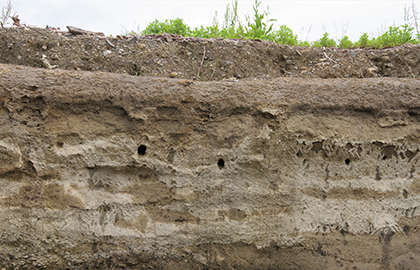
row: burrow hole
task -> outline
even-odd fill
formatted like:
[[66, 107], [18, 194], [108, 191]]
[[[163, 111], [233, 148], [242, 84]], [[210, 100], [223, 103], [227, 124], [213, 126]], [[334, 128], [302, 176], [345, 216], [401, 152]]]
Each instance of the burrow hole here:
[[221, 158], [220, 158], [217, 163], [217, 164], [219, 168], [220, 169], [224, 168], [225, 164], [224, 160]]
[[145, 145], [141, 145], [138, 147], [138, 151], [137, 151], [139, 155], [145, 155], [146, 153], [147, 147]]
[[345, 164], [348, 165], [350, 164], [350, 159], [345, 159]]

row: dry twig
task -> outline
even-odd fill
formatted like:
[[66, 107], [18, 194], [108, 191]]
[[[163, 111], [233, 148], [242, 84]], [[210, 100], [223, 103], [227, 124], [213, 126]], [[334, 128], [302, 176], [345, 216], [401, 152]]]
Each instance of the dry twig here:
[[325, 51], [323, 53], [326, 58], [331, 61], [337, 64], [337, 62], [328, 56]]
[[202, 60], [200, 66], [202, 66], [204, 62], [206, 49], [206, 46], [204, 46], [204, 48]]
[[21, 26], [20, 21], [21, 20], [17, 17], [20, 16], [15, 14], [16, 15], [12, 16], [13, 24], [14, 25], [18, 27], [19, 27]]
[[209, 79], [209, 82], [211, 80], [214, 74], [215, 70], [215, 68], [213, 68], [213, 71]]

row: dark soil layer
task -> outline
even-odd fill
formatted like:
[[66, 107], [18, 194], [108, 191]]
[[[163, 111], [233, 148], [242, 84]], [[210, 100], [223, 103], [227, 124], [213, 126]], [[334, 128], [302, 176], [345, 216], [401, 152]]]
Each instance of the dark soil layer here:
[[27, 28], [25, 27], [0, 29], [0, 62], [35, 67], [46, 68], [46, 63], [41, 59], [44, 54], [48, 63], [56, 68], [70, 70], [103, 71], [117, 73], [125, 73], [138, 76], [172, 77], [205, 81], [228, 79], [272, 78], [277, 77], [332, 78], [396, 77], [415, 77], [420, 75], [420, 57], [419, 46], [410, 45], [394, 48], [378, 50], [366, 49], [310, 48], [281, 45], [272, 42], [240, 40], [186, 38], [169, 34], [154, 36], [128, 36], [106, 37], [95, 35], [74, 35], [49, 29]]

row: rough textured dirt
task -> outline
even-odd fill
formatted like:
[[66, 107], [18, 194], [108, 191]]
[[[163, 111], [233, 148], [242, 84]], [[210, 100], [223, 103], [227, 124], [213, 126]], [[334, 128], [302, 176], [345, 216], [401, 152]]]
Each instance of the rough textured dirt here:
[[[375, 51], [363, 50], [350, 51], [296, 48], [255, 41], [187, 40], [173, 36], [108, 39], [115, 48], [98, 36], [70, 36], [44, 29], [0, 29], [0, 89], [0, 267], [7, 269], [409, 269], [417, 269], [420, 262], [419, 226], [420, 186], [419, 166], [420, 82], [408, 76], [418, 71], [416, 46]], [[350, 74], [333, 67], [339, 61], [353, 64]], [[200, 66], [205, 46], [208, 51], [203, 59], [212, 67]], [[41, 55], [57, 68], [49, 70]], [[298, 68], [290, 68], [288, 59]], [[377, 72], [368, 69], [376, 64]], [[223, 60], [232, 63], [222, 67]], [[381, 78], [386, 76], [407, 78]]]
[[125, 73], [136, 76], [171, 77], [204, 81], [227, 79], [243, 79], [252, 78], [267, 79], [279, 77], [326, 78], [405, 77], [418, 77], [420, 73], [420, 53], [419, 46], [406, 46], [381, 50], [361, 49], [348, 50], [325, 48], [304, 48], [259, 41], [185, 38], [174, 35], [147, 36], [147, 37], [132, 36], [104, 37], [92, 35], [74, 35], [49, 29], [27, 28], [0, 29], [0, 62], [41, 68], [45, 67], [41, 59], [44, 54], [48, 62], [60, 69], [71, 70], [104, 71], [116, 73]]

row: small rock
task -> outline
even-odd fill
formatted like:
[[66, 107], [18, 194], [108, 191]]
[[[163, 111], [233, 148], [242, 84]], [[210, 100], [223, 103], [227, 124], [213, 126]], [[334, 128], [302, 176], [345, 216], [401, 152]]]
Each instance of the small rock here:
[[105, 57], [111, 54], [113, 52], [109, 50], [107, 50], [103, 52], [103, 56], [105, 56]]
[[146, 45], [141, 43], [137, 45], [139, 49], [141, 49], [142, 50], [146, 48]]
[[377, 69], [376, 67], [372, 67], [367, 69], [368, 73], [366, 77], [378, 77], [377, 73]]
[[174, 78], [179, 74], [176, 72], [171, 72], [170, 77], [170, 78]]
[[47, 46], [43, 45], [42, 48], [43, 50], [47, 50]]
[[390, 62], [390, 57], [388, 56], [383, 56], [382, 55], [381, 60], [385, 62]]
[[108, 40], [106, 39], [105, 38], [106, 43], [110, 46], [114, 48], [116, 48], [116, 46]]
[[135, 35], [134, 35], [130, 41], [133, 42], [135, 42], [141, 39], [140, 38], [137, 34]]

